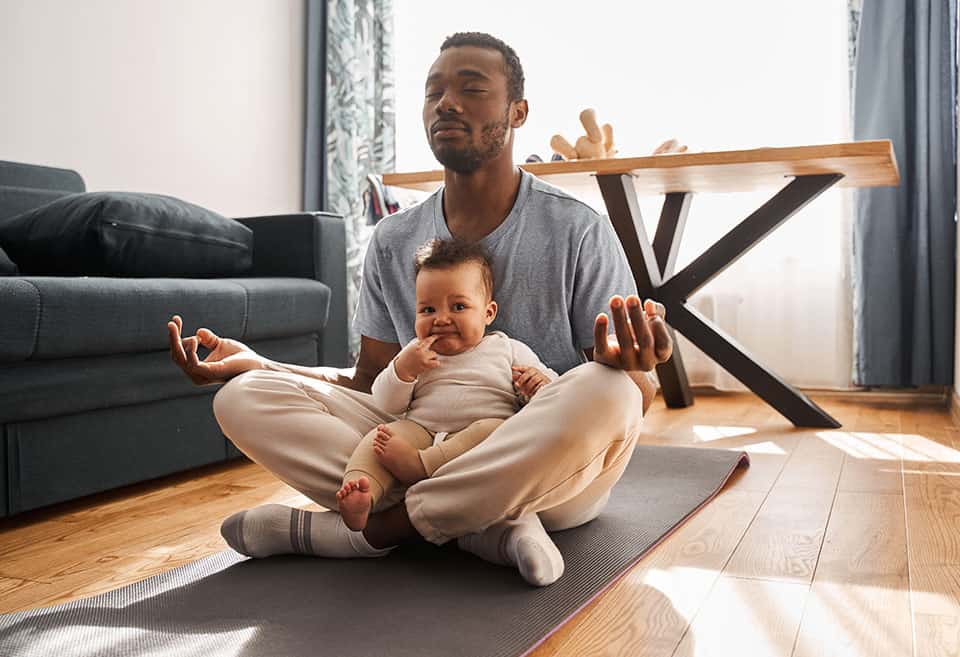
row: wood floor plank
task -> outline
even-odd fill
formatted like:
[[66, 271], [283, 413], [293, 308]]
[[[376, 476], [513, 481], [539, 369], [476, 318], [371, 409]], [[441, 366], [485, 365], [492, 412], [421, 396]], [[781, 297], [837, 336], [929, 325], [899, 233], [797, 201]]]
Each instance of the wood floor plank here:
[[960, 621], [955, 613], [942, 615], [915, 613], [914, 618], [917, 648], [914, 654], [918, 657], [957, 657], [960, 653]]
[[879, 585], [862, 585], [846, 582], [814, 581], [808, 598], [794, 657], [907, 657], [912, 655], [912, 632], [909, 602], [909, 591], [906, 580], [899, 584]]
[[843, 452], [813, 435], [808, 435], [801, 439], [726, 568], [724, 574], [736, 577], [775, 580], [809, 584], [813, 576], [843, 462]]
[[798, 638], [795, 657], [826, 657], [832, 655], [864, 657], [892, 657], [912, 654], [913, 649], [908, 568], [907, 539], [902, 495], [840, 491], [837, 495]]
[[637, 566], [592, 605], [580, 614], [576, 624], [565, 635], [565, 641], [552, 653], [533, 653], [538, 656], [585, 657], [597, 655], [652, 656], [672, 656], [688, 625], [688, 621], [702, 604], [713, 584], [762, 501], [763, 493], [728, 490], [720, 495], [653, 551]]
[[743, 657], [790, 657], [803, 611], [808, 588], [805, 584], [753, 580], [722, 576], [716, 583], [703, 607], [697, 614], [673, 657], [720, 657], [730, 654], [730, 646], [737, 645], [737, 654]]
[[[917, 656], [936, 655], [960, 656], [960, 482], [960, 473], [931, 474], [932, 470], [915, 469], [926, 465], [940, 469], [957, 465], [933, 461], [915, 462], [909, 466], [905, 460], [904, 485], [908, 536], [911, 594]], [[931, 451], [928, 445], [921, 445], [927, 451]]]

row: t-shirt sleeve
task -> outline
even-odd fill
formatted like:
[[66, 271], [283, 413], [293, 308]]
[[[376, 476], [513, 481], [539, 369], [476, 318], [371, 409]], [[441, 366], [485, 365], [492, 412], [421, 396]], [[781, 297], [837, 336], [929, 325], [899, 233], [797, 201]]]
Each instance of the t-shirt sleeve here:
[[377, 236], [376, 231], [368, 246], [363, 265], [361, 284], [356, 312], [354, 318], [354, 328], [359, 335], [390, 343], [400, 343], [399, 339], [384, 298], [377, 242]]
[[591, 348], [594, 344], [593, 331], [596, 316], [601, 312], [609, 313], [609, 299], [615, 295], [625, 296], [637, 293], [635, 282], [622, 247], [608, 219], [602, 216], [585, 233], [580, 245], [577, 261], [571, 309], [574, 315], [571, 319], [574, 333], [575, 344], [581, 349]]

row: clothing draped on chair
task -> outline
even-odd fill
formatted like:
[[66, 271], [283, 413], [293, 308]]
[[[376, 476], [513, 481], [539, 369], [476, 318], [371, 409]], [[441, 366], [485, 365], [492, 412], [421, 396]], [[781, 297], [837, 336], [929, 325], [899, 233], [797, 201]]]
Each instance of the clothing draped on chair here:
[[863, 4], [858, 36], [854, 96], [854, 136], [858, 140], [891, 138], [902, 178], [899, 187], [872, 188], [858, 191], [853, 243], [854, 318], [855, 326], [854, 381], [861, 385], [917, 386], [930, 384], [945, 385], [953, 382], [956, 228], [956, 30], [957, 0], [871, 0]]
[[[395, 153], [395, 112], [393, 70], [393, 0], [308, 0], [307, 93], [307, 115], [305, 157], [305, 210], [322, 209], [342, 215], [345, 219], [347, 244], [347, 304], [351, 320], [359, 289], [363, 259], [372, 230], [368, 223], [363, 196], [369, 184], [366, 176], [393, 170]], [[359, 338], [351, 329], [350, 341], [351, 361], [358, 351]]]

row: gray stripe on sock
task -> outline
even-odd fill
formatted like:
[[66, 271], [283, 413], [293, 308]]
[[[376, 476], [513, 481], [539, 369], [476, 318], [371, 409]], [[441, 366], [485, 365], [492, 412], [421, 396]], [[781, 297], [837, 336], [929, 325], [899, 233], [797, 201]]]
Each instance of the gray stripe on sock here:
[[291, 508], [290, 527], [290, 537], [291, 549], [293, 553], [299, 553], [298, 530], [298, 509], [294, 508]]
[[305, 554], [313, 554], [311, 530], [312, 513], [304, 510], [303, 513], [303, 527], [302, 538]]

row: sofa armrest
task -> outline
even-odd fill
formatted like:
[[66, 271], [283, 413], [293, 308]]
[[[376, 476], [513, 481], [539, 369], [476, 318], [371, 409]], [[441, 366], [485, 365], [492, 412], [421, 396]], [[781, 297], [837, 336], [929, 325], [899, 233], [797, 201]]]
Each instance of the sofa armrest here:
[[321, 335], [319, 361], [322, 366], [348, 367], [348, 314], [346, 304], [346, 238], [343, 218], [329, 213], [314, 212], [236, 219], [253, 230], [253, 265], [249, 275], [257, 277], [286, 277], [309, 278], [322, 282], [332, 289], [327, 323]]

